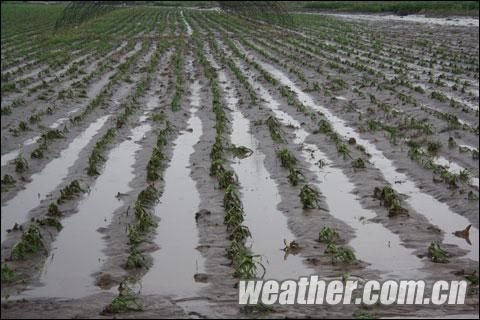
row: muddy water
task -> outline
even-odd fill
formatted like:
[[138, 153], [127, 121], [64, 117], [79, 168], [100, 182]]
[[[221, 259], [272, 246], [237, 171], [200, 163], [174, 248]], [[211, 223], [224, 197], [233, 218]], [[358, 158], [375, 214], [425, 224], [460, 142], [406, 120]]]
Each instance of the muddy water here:
[[129, 183], [134, 178], [133, 169], [135, 162], [135, 154], [142, 146], [140, 142], [144, 136], [152, 127], [148, 124], [144, 124], [133, 129], [130, 136], [131, 140], [126, 140], [113, 149], [109, 154], [104, 171], [91, 188], [91, 192], [80, 201], [77, 213], [62, 221], [64, 228], [52, 245], [52, 250], [45, 264], [40, 281], [43, 285], [22, 294], [27, 297], [41, 297], [80, 298], [99, 291], [93, 282], [92, 274], [100, 269], [104, 259], [102, 234], [97, 229], [102, 228], [107, 228], [111, 222], [113, 212], [123, 206], [124, 202], [116, 197], [117, 193], [126, 193], [130, 190]]
[[74, 164], [83, 148], [88, 144], [93, 137], [102, 127], [109, 117], [109, 115], [100, 118], [89, 126], [89, 127], [70, 143], [66, 149], [62, 151], [59, 157], [53, 160], [39, 173], [32, 175], [30, 183], [26, 184], [25, 188], [17, 194], [14, 198], [2, 205], [1, 212], [1, 242], [5, 239], [7, 233], [6, 230], [13, 227], [15, 223], [23, 223], [27, 221], [29, 211], [39, 205], [42, 200], [60, 184], [62, 180], [68, 173], [69, 168]]
[[[249, 228], [252, 236], [247, 243], [253, 253], [261, 255], [261, 261], [266, 268], [265, 279], [295, 279], [314, 273], [304, 265], [300, 256], [287, 255], [281, 250], [284, 246], [284, 239], [291, 241], [296, 238], [288, 227], [288, 221], [282, 212], [276, 209], [281, 200], [277, 184], [271, 178], [264, 164], [265, 156], [259, 148], [259, 144], [250, 131], [250, 121], [244, 117], [237, 107], [239, 101], [232, 83], [223, 71], [218, 71], [219, 82], [226, 95], [227, 105], [232, 111], [232, 123], [231, 142], [237, 146], [245, 146], [253, 151], [252, 156], [242, 159], [235, 158], [232, 168], [238, 176], [241, 189], [241, 197], [244, 208], [245, 216], [244, 224]], [[218, 69], [218, 65], [210, 59], [213, 66]]]
[[[436, 225], [445, 232], [445, 243], [456, 245], [463, 249], [467, 250], [466, 256], [478, 262], [479, 250], [479, 233], [477, 228], [472, 227], [470, 234], [471, 245], [464, 240], [453, 235], [453, 232], [464, 229], [470, 222], [464, 217], [450, 210], [447, 204], [442, 203], [433, 197], [424, 193], [404, 174], [399, 172], [391, 160], [385, 157], [381, 151], [377, 149], [375, 145], [364, 139], [341, 119], [332, 114], [328, 109], [323, 106], [316, 104], [310, 96], [304, 92], [290, 80], [286, 74], [269, 64], [258, 61], [258, 63], [276, 78], [280, 81], [281, 84], [289, 86], [297, 95], [300, 101], [309, 107], [316, 111], [322, 112], [338, 133], [344, 137], [354, 137], [358, 143], [364, 146], [367, 152], [371, 154], [371, 161], [382, 173], [385, 178], [396, 191], [409, 196], [407, 200], [411, 207], [421, 214], [425, 216], [432, 224]], [[403, 181], [399, 185], [396, 181]]]
[[[1, 167], [5, 166], [6, 165], [12, 160], [16, 158], [20, 153], [20, 148], [7, 153], [1, 156]], [[70, 118], [67, 117], [63, 117], [65, 118], [60, 118], [50, 125], [49, 128], [54, 129], [58, 128], [59, 127], [63, 124]], [[41, 136], [36, 136], [34, 137], [26, 140], [20, 145], [23, 147], [34, 144], [40, 137]], [[79, 110], [79, 108], [75, 108], [75, 109], [68, 112], [67, 115], [71, 115]]]
[[153, 265], [146, 275], [142, 278], [142, 294], [166, 294], [179, 297], [194, 297], [205, 284], [196, 283], [194, 279], [195, 274], [204, 272], [204, 259], [196, 248], [199, 242], [197, 226], [195, 220], [195, 213], [199, 211], [200, 197], [194, 181], [190, 175], [190, 156], [194, 150], [194, 145], [198, 142], [203, 130], [201, 121], [196, 114], [197, 110], [200, 106], [200, 93], [201, 87], [197, 80], [191, 87], [191, 95], [190, 99], [192, 115], [188, 122], [188, 128], [194, 131], [184, 131], [176, 140], [172, 158], [170, 164], [165, 173], [164, 178], [165, 188], [159, 204], [155, 207], [155, 213], [160, 219], [157, 231], [157, 235], [154, 241], [161, 248], [153, 254]]
[[[256, 88], [262, 99], [266, 102], [266, 106], [271, 109], [282, 124], [299, 128], [294, 131], [295, 137], [294, 144], [303, 145], [302, 156], [310, 165], [310, 171], [315, 174], [319, 182], [315, 184], [325, 197], [330, 210], [330, 214], [345, 222], [357, 231], [354, 238], [349, 243], [358, 258], [370, 264], [372, 269], [382, 271], [381, 277], [411, 278], [415, 279], [425, 275], [420, 270], [423, 266], [420, 260], [414, 255], [413, 250], [405, 248], [402, 244], [400, 238], [382, 225], [367, 221], [377, 216], [374, 212], [363, 208], [353, 194], [354, 186], [342, 170], [333, 166], [326, 156], [316, 145], [304, 143], [309, 134], [301, 128], [301, 124], [288, 114], [280, 110], [278, 102], [261, 85], [255, 85], [252, 77], [248, 76], [251, 82]], [[317, 164], [319, 160], [327, 160], [327, 164], [321, 169]]]

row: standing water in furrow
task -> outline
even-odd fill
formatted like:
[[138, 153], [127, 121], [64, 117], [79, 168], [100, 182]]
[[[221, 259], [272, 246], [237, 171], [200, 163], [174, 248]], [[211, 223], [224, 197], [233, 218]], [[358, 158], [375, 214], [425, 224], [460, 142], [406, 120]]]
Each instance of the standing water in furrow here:
[[[479, 255], [479, 233], [478, 229], [472, 226], [470, 230], [470, 244], [462, 238], [457, 237], [453, 233], [463, 229], [470, 224], [469, 220], [451, 210], [448, 205], [439, 201], [432, 196], [421, 191], [412, 180], [407, 177], [404, 173], [398, 172], [396, 167], [392, 161], [384, 156], [382, 152], [376, 148], [376, 146], [360, 136], [354, 129], [350, 127], [341, 119], [332, 114], [328, 109], [314, 102], [312, 98], [297, 86], [281, 71], [269, 64], [259, 61], [260, 65], [277, 79], [282, 85], [286, 85], [297, 94], [299, 100], [307, 106], [316, 111], [322, 112], [338, 133], [344, 137], [354, 137], [358, 143], [364, 146], [366, 150], [371, 156], [370, 160], [381, 172], [385, 178], [396, 191], [409, 196], [406, 200], [413, 209], [427, 218], [432, 224], [437, 225], [444, 233], [444, 242], [448, 244], [453, 244], [467, 251], [466, 257], [478, 261]], [[402, 184], [394, 183], [397, 181], [402, 181]]]
[[188, 122], [189, 130], [183, 131], [176, 140], [172, 158], [163, 178], [165, 183], [165, 188], [159, 204], [155, 207], [155, 213], [160, 219], [155, 240], [160, 249], [153, 253], [153, 265], [146, 275], [142, 279], [142, 294], [166, 294], [181, 297], [187, 297], [194, 296], [205, 284], [196, 283], [194, 279], [195, 274], [204, 272], [204, 259], [196, 248], [199, 242], [197, 227], [195, 221], [195, 213], [199, 211], [200, 197], [194, 181], [191, 176], [190, 163], [190, 156], [203, 131], [201, 121], [196, 114], [201, 102], [200, 97], [201, 87], [197, 79], [192, 85], [190, 101], [192, 114]]
[[[5, 166], [6, 165], [20, 154], [21, 150], [21, 148], [36, 143], [40, 137], [41, 136], [36, 136], [34, 137], [26, 140], [22, 143], [20, 148], [9, 152], [1, 156], [1, 167]], [[58, 119], [48, 127], [51, 129], [55, 129], [59, 127], [70, 118], [66, 117], [63, 117]], [[80, 109], [78, 108], [74, 108], [74, 109], [66, 113], [67, 116], [71, 115], [75, 113]]]
[[97, 229], [102, 228], [107, 228], [111, 222], [113, 212], [124, 205], [124, 201], [116, 197], [118, 193], [126, 193], [130, 190], [129, 183], [134, 178], [133, 169], [135, 162], [135, 154], [142, 146], [140, 142], [144, 136], [152, 127], [148, 124], [142, 124], [133, 129], [129, 139], [119, 144], [109, 153], [104, 172], [99, 177], [91, 188], [89, 194], [79, 202], [78, 212], [62, 221], [64, 227], [52, 245], [52, 250], [45, 264], [40, 281], [43, 285], [26, 292], [22, 295], [28, 297], [47, 297], [80, 298], [98, 292], [100, 289], [94, 285], [92, 274], [100, 269], [104, 260], [102, 235]]
[[83, 133], [72, 141], [66, 149], [62, 151], [59, 157], [53, 160], [40, 172], [31, 176], [31, 182], [26, 185], [14, 198], [2, 205], [1, 212], [1, 242], [6, 238], [7, 230], [13, 227], [15, 223], [21, 224], [27, 221], [29, 211], [38, 206], [43, 199], [59, 185], [64, 177], [67, 176], [69, 168], [74, 164], [82, 150], [100, 130], [110, 116], [107, 115], [100, 118], [89, 126]]
[[[367, 221], [376, 216], [375, 212], [363, 208], [353, 194], [354, 186], [348, 179], [341, 169], [326, 164], [321, 170], [317, 164], [319, 160], [329, 158], [316, 145], [305, 143], [308, 133], [302, 129], [300, 123], [292, 117], [279, 109], [279, 104], [262, 85], [256, 84], [251, 74], [245, 73], [248, 79], [268, 108], [272, 110], [281, 123], [286, 126], [297, 128], [294, 132], [296, 145], [303, 145], [302, 152], [303, 157], [310, 165], [310, 169], [316, 176], [319, 181], [316, 186], [325, 197], [331, 215], [344, 221], [356, 230], [355, 238], [351, 240], [349, 244], [354, 250], [358, 258], [370, 264], [372, 269], [382, 271], [382, 277], [420, 278], [423, 274], [420, 270], [423, 266], [420, 260], [414, 255], [413, 250], [405, 248], [398, 236], [387, 229], [383, 225]], [[366, 218], [360, 220], [360, 216]], [[246, 70], [241, 66], [244, 72]]]
[[[252, 155], [243, 159], [236, 158], [232, 168], [238, 176], [245, 216], [244, 224], [248, 226], [251, 236], [246, 244], [251, 249], [253, 253], [261, 256], [261, 262], [266, 267], [265, 279], [296, 279], [313, 273], [313, 271], [303, 264], [301, 256], [295, 255], [286, 255], [282, 249], [284, 245], [284, 240], [293, 241], [295, 237], [289, 228], [287, 219], [277, 207], [281, 200], [277, 184], [271, 178], [264, 164], [265, 156], [259, 148], [259, 144], [250, 131], [250, 122], [237, 108], [239, 101], [235, 94], [232, 83], [227, 77], [224, 71], [218, 70], [219, 83], [224, 92], [228, 108], [232, 109], [232, 122], [231, 143], [238, 147], [243, 146], [253, 151]], [[210, 58], [211, 65], [219, 70], [217, 63]]]

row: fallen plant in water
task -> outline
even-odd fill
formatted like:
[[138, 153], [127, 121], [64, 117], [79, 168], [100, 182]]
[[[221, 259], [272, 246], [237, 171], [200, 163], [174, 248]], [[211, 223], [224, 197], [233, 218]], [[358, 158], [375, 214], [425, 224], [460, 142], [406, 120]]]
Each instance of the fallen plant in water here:
[[300, 194], [299, 195], [304, 209], [314, 209], [318, 207], [319, 207], [318, 201], [319, 193], [315, 188], [309, 185], [305, 185], [301, 190]]
[[348, 156], [348, 158], [352, 159], [350, 152], [347, 145], [343, 143], [339, 143], [341, 144], [337, 144], [337, 152], [341, 155], [342, 155], [344, 160], [346, 160]]
[[439, 244], [436, 242], [432, 242], [429, 247], [428, 250], [428, 256], [431, 260], [432, 262], [439, 263], [445, 263], [449, 262], [447, 256], [448, 258], [448, 255], [446, 251], [440, 248]]
[[254, 151], [244, 146], [236, 146], [232, 144], [233, 145], [229, 148], [230, 152], [232, 152], [235, 157], [242, 159], [246, 158], [252, 155]]

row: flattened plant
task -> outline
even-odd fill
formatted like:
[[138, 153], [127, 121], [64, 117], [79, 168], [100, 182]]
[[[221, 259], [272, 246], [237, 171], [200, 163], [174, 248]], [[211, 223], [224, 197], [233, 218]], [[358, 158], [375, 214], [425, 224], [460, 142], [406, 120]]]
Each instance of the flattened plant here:
[[304, 188], [303, 186], [299, 195], [304, 209], [314, 209], [319, 207], [319, 193], [314, 187], [309, 185], [305, 185]]
[[60, 191], [60, 196], [57, 200], [57, 204], [62, 204], [69, 200], [73, 199], [76, 196], [86, 191], [83, 188], [82, 189], [78, 180], [74, 180], [68, 185], [62, 189]]
[[448, 253], [440, 247], [438, 243], [436, 242], [432, 242], [429, 247], [428, 250], [428, 256], [431, 260], [432, 262], [437, 263], [448, 263]]
[[19, 154], [14, 160], [15, 167], [15, 171], [19, 173], [22, 173], [24, 172], [29, 168], [27, 160], [21, 155], [23, 154]]
[[7, 283], [11, 282], [15, 279], [16, 275], [14, 271], [10, 269], [8, 265], [5, 263], [3, 263], [1, 267], [1, 282], [3, 283]]
[[374, 190], [374, 198], [380, 200], [383, 206], [389, 209], [389, 217], [392, 217], [400, 215], [408, 215], [408, 210], [401, 206], [401, 200], [397, 193], [389, 186], [386, 186], [382, 188], [376, 187]]
[[118, 290], [119, 292], [118, 294], [107, 307], [105, 307], [102, 313], [104, 314], [121, 313], [131, 311], [142, 311], [143, 307], [135, 293], [132, 287], [138, 282], [129, 276], [120, 283]]
[[272, 139], [276, 142], [284, 142], [283, 135], [281, 130], [279, 121], [275, 118], [273, 116], [269, 116], [269, 118], [267, 118], [266, 123], [269, 129]]
[[16, 181], [11, 175], [6, 174], [2, 177], [1, 182], [1, 191], [3, 192], [7, 191], [12, 187], [15, 185]]
[[25, 259], [26, 255], [32, 253], [36, 253], [41, 250], [46, 250], [43, 242], [43, 238], [40, 232], [39, 227], [37, 223], [31, 223], [28, 229], [23, 232], [21, 239], [18, 243], [13, 246], [11, 253], [11, 258], [15, 260]]

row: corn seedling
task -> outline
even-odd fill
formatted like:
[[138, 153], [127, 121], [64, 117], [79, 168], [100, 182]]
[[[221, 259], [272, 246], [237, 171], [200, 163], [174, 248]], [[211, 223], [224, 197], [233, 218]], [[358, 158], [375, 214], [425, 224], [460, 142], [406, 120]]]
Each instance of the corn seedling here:
[[12, 282], [15, 279], [16, 275], [14, 271], [10, 269], [6, 263], [3, 263], [1, 269], [1, 282], [4, 283]]
[[107, 307], [105, 307], [102, 313], [104, 314], [121, 313], [131, 311], [142, 311], [143, 307], [136, 296], [135, 292], [132, 288], [137, 282], [133, 279], [129, 277], [121, 282], [118, 289], [119, 293], [118, 294]]
[[267, 117], [266, 123], [269, 129], [272, 139], [276, 142], [284, 142], [284, 140], [282, 136], [282, 132], [280, 128], [280, 124], [278, 120], [272, 116], [271, 115], [268, 119]]
[[252, 155], [254, 151], [244, 146], [238, 146], [232, 145], [229, 149], [233, 154], [236, 157], [242, 159], [246, 158]]
[[366, 168], [364, 161], [360, 158], [358, 158], [352, 162], [352, 167], [356, 169], [362, 169]]
[[428, 250], [428, 255], [432, 262], [439, 263], [447, 263], [448, 261], [448, 255], [446, 251], [440, 248], [439, 244], [436, 242], [432, 242], [429, 247]]
[[326, 227], [324, 226], [319, 233], [319, 241], [325, 243], [335, 243], [339, 238], [339, 237], [338, 233], [334, 230], [328, 227]]
[[31, 253], [35, 253], [41, 250], [46, 250], [43, 242], [43, 238], [41, 234], [38, 226], [36, 223], [32, 223], [27, 230], [23, 233], [20, 241], [12, 247], [11, 255], [12, 259], [17, 260], [25, 258], [27, 254]]
[[62, 189], [60, 191], [60, 196], [57, 200], [57, 204], [61, 204], [67, 201], [72, 199], [77, 195], [85, 192], [85, 190], [81, 188], [80, 184], [78, 180], [74, 180], [68, 185]]
[[319, 199], [319, 192], [313, 187], [309, 185], [305, 185], [301, 190], [300, 194], [299, 195], [304, 209], [314, 209], [318, 207], [319, 206], [318, 201], [319, 203], [318, 197]]
[[20, 154], [15, 158], [14, 162], [15, 166], [15, 170], [16, 172], [21, 173], [25, 172], [28, 168], [28, 163], [24, 157]]
[[11, 175], [6, 174], [2, 177], [1, 182], [1, 192], [5, 192], [7, 191], [15, 185], [16, 181]]

